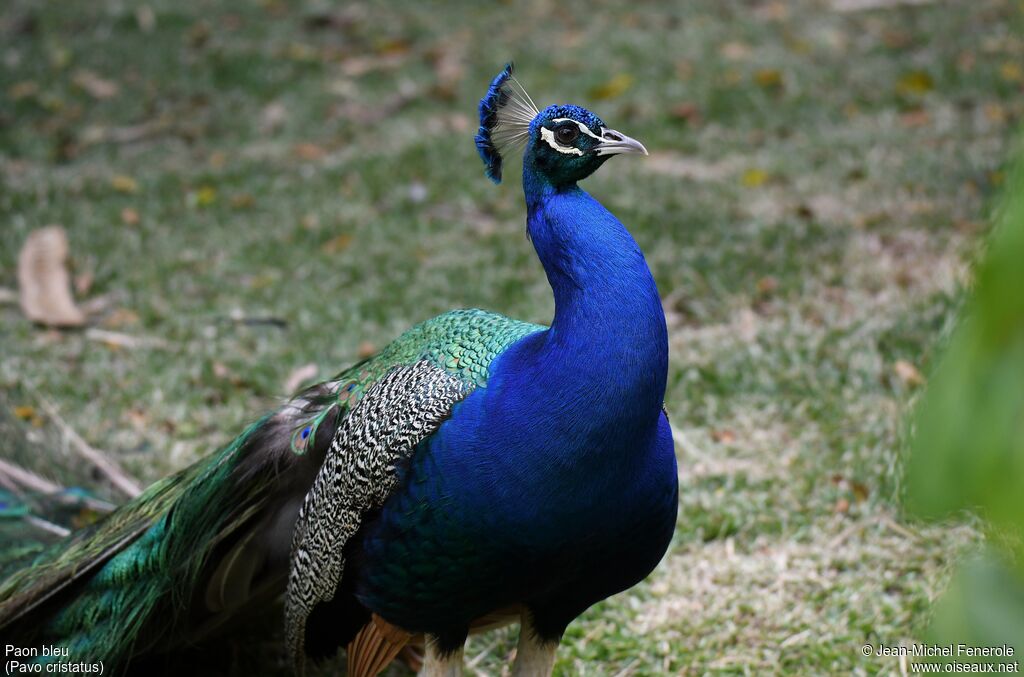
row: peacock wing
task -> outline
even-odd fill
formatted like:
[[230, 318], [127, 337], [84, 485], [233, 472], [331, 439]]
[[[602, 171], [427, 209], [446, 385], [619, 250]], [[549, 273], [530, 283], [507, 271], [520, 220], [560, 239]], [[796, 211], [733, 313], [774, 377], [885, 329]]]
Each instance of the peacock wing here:
[[296, 663], [303, 663], [306, 620], [317, 604], [332, 600], [344, 572], [344, 549], [347, 542], [359, 529], [363, 515], [382, 504], [398, 484], [398, 466], [411, 456], [417, 444], [432, 434], [449, 415], [453, 406], [471, 392], [474, 386], [423, 359], [411, 365], [395, 368], [370, 388], [337, 429], [326, 457], [301, 507], [295, 527], [285, 607], [287, 641]]
[[[285, 606], [287, 644], [300, 671], [305, 657], [306, 622], [316, 605], [333, 600], [344, 573], [345, 546], [360, 528], [364, 515], [383, 504], [399, 484], [399, 468], [450, 415], [454, 406], [476, 388], [485, 385], [490, 362], [514, 342], [542, 328], [481, 311], [455, 311], [426, 322], [392, 344], [381, 355], [390, 368], [363, 388], [361, 396], [339, 423], [320, 469], [305, 497], [295, 525]], [[388, 353], [404, 355], [397, 365]]]

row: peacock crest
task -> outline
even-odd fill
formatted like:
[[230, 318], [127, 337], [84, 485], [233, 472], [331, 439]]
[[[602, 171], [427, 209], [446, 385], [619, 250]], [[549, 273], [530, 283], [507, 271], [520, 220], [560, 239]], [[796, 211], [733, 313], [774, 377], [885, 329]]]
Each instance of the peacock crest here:
[[529, 138], [531, 124], [540, 112], [530, 96], [522, 85], [513, 75], [514, 65], [510, 62], [494, 79], [479, 105], [480, 127], [475, 138], [477, 149], [486, 166], [486, 175], [496, 183], [500, 183], [502, 178], [503, 156], [514, 150], [521, 149]]

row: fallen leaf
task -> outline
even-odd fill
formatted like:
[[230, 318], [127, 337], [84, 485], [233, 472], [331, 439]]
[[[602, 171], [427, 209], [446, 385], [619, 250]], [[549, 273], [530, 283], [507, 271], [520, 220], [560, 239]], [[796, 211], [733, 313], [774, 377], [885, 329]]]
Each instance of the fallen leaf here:
[[1007, 122], [1008, 116], [1006, 109], [1001, 104], [994, 102], [984, 105], [984, 112], [987, 119], [991, 122], [999, 124], [1003, 124]]
[[113, 98], [119, 93], [120, 89], [118, 84], [114, 81], [103, 78], [91, 71], [83, 69], [75, 72], [72, 78], [73, 83], [94, 98], [101, 100]]
[[364, 359], [371, 357], [378, 351], [372, 342], [364, 341], [359, 344], [357, 351], [359, 358]]
[[885, 29], [882, 35], [882, 40], [886, 47], [897, 50], [909, 47], [913, 42], [913, 38], [912, 34], [904, 30], [894, 29]]
[[40, 324], [57, 327], [71, 327], [84, 325], [86, 319], [84, 313], [76, 306], [71, 293], [71, 279], [66, 266], [69, 250], [68, 242], [64, 229], [59, 226], [50, 226], [31, 232], [21, 250], [18, 261], [18, 277], [21, 309], [29, 319]]
[[36, 96], [39, 91], [39, 85], [33, 81], [22, 81], [11, 86], [8, 90], [8, 95], [13, 101], [17, 101]]
[[755, 81], [757, 85], [765, 89], [780, 89], [783, 85], [783, 75], [778, 69], [760, 69], [755, 74]]
[[216, 189], [212, 186], [206, 185], [200, 187], [196, 190], [188, 193], [186, 199], [187, 204], [192, 207], [199, 208], [205, 208], [210, 206], [216, 202], [217, 196]]
[[398, 56], [403, 55], [409, 52], [411, 48], [411, 44], [409, 40], [400, 37], [396, 38], [389, 38], [378, 41], [375, 47], [376, 53], [382, 56]]
[[920, 95], [934, 90], [934, 81], [932, 77], [928, 72], [920, 70], [916, 70], [905, 73], [897, 82], [896, 89], [898, 93], [906, 95]]
[[758, 294], [764, 296], [769, 295], [778, 290], [779, 284], [777, 279], [772, 276], [767, 276], [760, 278], [757, 282], [756, 287]]
[[326, 254], [336, 254], [345, 251], [351, 244], [353, 240], [353, 236], [347, 233], [343, 233], [325, 242], [321, 247], [321, 251]]
[[[245, 284], [251, 289], [263, 289], [269, 287], [278, 280], [278, 275], [272, 272], [265, 272], [250, 276], [245, 280]], [[239, 319], [244, 320], [244, 317]]]
[[690, 102], [682, 102], [674, 105], [670, 108], [671, 115], [676, 118], [695, 125], [700, 123], [701, 119], [701, 115], [699, 107], [695, 104]]
[[1000, 68], [1000, 75], [1005, 81], [1017, 83], [1024, 80], [1024, 70], [1018, 62], [1008, 61], [1002, 64]]
[[916, 367], [912, 364], [904, 360], [897, 360], [893, 367], [894, 371], [899, 379], [905, 384], [909, 386], [919, 386], [924, 384], [925, 379]]
[[197, 49], [201, 48], [206, 44], [209, 39], [211, 32], [210, 26], [204, 21], [200, 20], [190, 26], [186, 34], [186, 39], [190, 47]]
[[154, 29], [156, 25], [156, 17], [152, 8], [147, 5], [139, 6], [135, 11], [135, 16], [136, 22], [141, 32], [146, 33], [151, 33]]
[[240, 193], [232, 196], [230, 202], [232, 207], [236, 209], [246, 209], [251, 207], [255, 204], [255, 199], [250, 193]]
[[315, 161], [321, 159], [326, 155], [326, 151], [321, 147], [313, 143], [306, 142], [296, 144], [293, 148], [293, 153], [300, 159], [308, 161]]
[[927, 110], [921, 109], [916, 109], [903, 113], [900, 117], [901, 124], [906, 127], [911, 128], [920, 127], [928, 125], [930, 121], [930, 116]]
[[742, 176], [741, 179], [742, 184], [747, 187], [758, 187], [764, 184], [769, 177], [767, 172], [758, 168], [750, 168], [745, 171]]
[[712, 430], [711, 435], [713, 440], [719, 443], [726, 444], [731, 444], [735, 442], [737, 438], [735, 433], [733, 431], [726, 429], [720, 430]]
[[36, 415], [35, 408], [29, 405], [20, 405], [22, 406], [17, 406], [13, 409], [13, 413], [16, 418], [23, 420], [29, 420]]
[[750, 54], [751, 50], [750, 46], [745, 43], [737, 41], [732, 41], [723, 44], [719, 49], [719, 53], [726, 59], [734, 61], [745, 60]]
[[117, 308], [107, 317], [103, 320], [103, 326], [112, 329], [121, 328], [126, 326], [138, 324], [140, 319], [137, 313], [127, 308]]
[[284, 393], [289, 394], [297, 392], [300, 386], [316, 378], [318, 374], [318, 368], [316, 364], [308, 363], [292, 370], [284, 384]]
[[779, 1], [774, 1], [756, 5], [754, 9], [754, 15], [760, 19], [774, 21], [779, 21], [785, 19], [789, 13], [789, 8], [786, 3]]
[[124, 417], [137, 432], [145, 432], [151, 428], [151, 421], [146, 411], [140, 408], [133, 408], [126, 411]]
[[42, 417], [32, 405], [22, 405], [14, 407], [13, 412], [14, 416], [19, 419], [27, 422], [34, 427], [39, 428], [43, 426], [44, 422]]
[[848, 512], [850, 508], [850, 503], [848, 499], [844, 498], [839, 498], [836, 502], [834, 508], [834, 512], [838, 514], [844, 514]]
[[138, 225], [140, 218], [138, 211], [130, 207], [126, 207], [122, 209], [120, 214], [122, 222], [126, 225]]
[[631, 75], [622, 73], [616, 75], [606, 82], [591, 89], [590, 94], [591, 97], [598, 100], [605, 100], [617, 98], [626, 92], [632, 86], [633, 78]]
[[111, 180], [111, 187], [118, 192], [127, 194], [136, 193], [138, 190], [138, 184], [136, 180], [129, 176], [125, 175], [115, 175]]

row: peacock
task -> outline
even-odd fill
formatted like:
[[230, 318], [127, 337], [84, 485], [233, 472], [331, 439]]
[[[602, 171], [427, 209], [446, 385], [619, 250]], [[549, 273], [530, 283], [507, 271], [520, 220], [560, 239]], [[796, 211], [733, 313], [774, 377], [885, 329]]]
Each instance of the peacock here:
[[413, 327], [377, 354], [304, 391], [252, 424], [224, 449], [161, 481], [94, 524], [46, 545], [22, 548], [4, 563], [0, 594], [0, 637], [18, 647], [58, 647], [66, 658], [39, 655], [37, 662], [102, 660], [107, 674], [134, 673], [155, 662], [172, 663], [179, 652], [232, 629], [240, 619], [270, 618], [279, 625], [283, 595], [283, 638], [296, 673], [347, 646], [348, 675], [373, 676], [410, 647], [422, 643], [424, 675], [460, 675], [464, 643], [471, 632], [519, 621], [520, 633], [512, 675], [550, 675], [560, 639], [570, 623], [592, 605], [643, 580], [664, 556], [676, 526], [678, 479], [671, 429], [663, 407], [668, 365], [667, 329], [658, 291], [640, 248], [617, 218], [577, 185], [616, 154], [648, 154], [641, 142], [611, 129], [593, 112], [577, 105], [552, 105], [539, 110], [508, 64], [493, 80], [479, 105], [480, 125], [474, 141], [489, 178], [499, 184], [508, 155], [521, 150], [527, 231], [552, 289], [556, 312], [547, 327], [476, 309], [450, 311]]

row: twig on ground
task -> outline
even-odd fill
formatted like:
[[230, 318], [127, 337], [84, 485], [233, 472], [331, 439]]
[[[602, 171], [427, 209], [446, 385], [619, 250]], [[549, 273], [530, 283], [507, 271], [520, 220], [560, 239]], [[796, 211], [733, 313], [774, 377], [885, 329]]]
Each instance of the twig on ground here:
[[282, 329], [288, 328], [288, 320], [282, 317], [270, 316], [253, 316], [235, 315], [234, 314], [222, 320], [230, 323], [248, 326], [269, 326]]
[[106, 311], [124, 295], [119, 292], [111, 292], [111, 293], [100, 295], [81, 302], [78, 307], [90, 317], [98, 315]]
[[[0, 484], [17, 493], [23, 490], [32, 491], [53, 496], [65, 491], [66, 487], [60, 485], [8, 461], [0, 459]], [[60, 502], [69, 503], [79, 503], [99, 512], [111, 512], [116, 506], [105, 501], [92, 497], [85, 496], [81, 497], [68, 497]]]
[[84, 459], [90, 463], [106, 476], [113, 486], [130, 498], [138, 496], [142, 490], [141, 486], [103, 452], [91, 446], [62, 418], [54, 405], [44, 397], [36, 394], [41, 407], [67, 438], [76, 452]]
[[7, 480], [26, 489], [42, 493], [54, 493], [58, 492], [63, 488], [52, 481], [48, 480], [7, 461], [0, 459], [0, 481]]
[[893, 517], [887, 514], [882, 517], [882, 521], [888, 529], [905, 538], [911, 541], [920, 541], [920, 536], [906, 527], [897, 523]]
[[845, 13], [894, 8], [902, 6], [919, 6], [933, 3], [936, 0], [833, 0], [831, 3], [833, 10]]
[[833, 551], [843, 544], [856, 532], [863, 529], [863, 525], [858, 522], [855, 522], [847, 527], [834, 538], [830, 542], [828, 546], [828, 551]]
[[52, 533], [60, 537], [65, 537], [72, 532], [68, 529], [41, 518], [30, 515], [27, 515], [23, 518], [29, 523], [36, 527], [48, 532]]
[[168, 344], [161, 339], [153, 337], [140, 337], [112, 331], [95, 328], [88, 328], [84, 334], [87, 339], [98, 341], [114, 347], [131, 349], [138, 348], [155, 348], [164, 349], [168, 348]]

